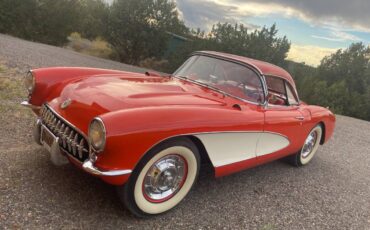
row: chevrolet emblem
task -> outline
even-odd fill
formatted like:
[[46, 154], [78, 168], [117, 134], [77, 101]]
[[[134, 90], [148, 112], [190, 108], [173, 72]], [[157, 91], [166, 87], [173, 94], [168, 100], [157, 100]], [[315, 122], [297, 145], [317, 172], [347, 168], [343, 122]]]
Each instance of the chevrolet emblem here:
[[61, 109], [66, 109], [71, 103], [73, 101], [69, 98], [65, 100], [60, 106]]

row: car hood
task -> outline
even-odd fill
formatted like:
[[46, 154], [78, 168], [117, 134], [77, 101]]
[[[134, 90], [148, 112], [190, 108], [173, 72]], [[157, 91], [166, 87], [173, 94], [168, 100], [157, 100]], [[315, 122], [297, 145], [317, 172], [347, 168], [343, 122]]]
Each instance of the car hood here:
[[72, 123], [82, 124], [81, 130], [86, 130], [89, 123], [93, 117], [109, 112], [125, 109], [133, 109], [142, 107], [165, 106], [185, 106], [187, 105], [192, 106], [196, 105], [207, 106], [223, 106], [224, 104], [219, 95], [205, 88], [186, 81], [167, 77], [146, 77], [134, 75], [132, 76], [118, 76], [112, 75], [106, 76], [100, 75], [78, 80], [68, 84], [63, 90], [60, 96], [50, 103], [53, 109]]

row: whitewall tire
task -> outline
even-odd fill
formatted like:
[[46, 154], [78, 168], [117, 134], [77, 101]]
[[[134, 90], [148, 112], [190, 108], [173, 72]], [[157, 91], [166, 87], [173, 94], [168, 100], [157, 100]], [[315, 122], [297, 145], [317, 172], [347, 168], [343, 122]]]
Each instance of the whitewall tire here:
[[184, 199], [191, 189], [198, 176], [200, 164], [200, 159], [198, 150], [194, 144], [187, 138], [181, 138], [168, 141], [157, 146], [150, 150], [139, 163], [135, 169], [126, 185], [118, 188], [118, 193], [127, 208], [135, 215], [141, 217], [160, 214], [165, 212], [173, 208], [177, 205]]
[[321, 125], [316, 125], [310, 132], [306, 138], [304, 143], [300, 151], [294, 155], [288, 157], [288, 159], [293, 165], [298, 166], [303, 166], [309, 163], [312, 159], [316, 153], [319, 147], [321, 139], [323, 134], [323, 130]]

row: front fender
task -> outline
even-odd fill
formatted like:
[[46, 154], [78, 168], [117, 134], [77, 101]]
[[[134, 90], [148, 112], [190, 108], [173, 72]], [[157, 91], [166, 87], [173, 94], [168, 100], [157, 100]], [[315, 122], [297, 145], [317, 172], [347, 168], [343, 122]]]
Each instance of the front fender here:
[[79, 79], [84, 78], [95, 75], [108, 74], [121, 74], [126, 72], [112, 70], [91, 68], [71, 67], [54, 67], [50, 68], [45, 68], [35, 69], [31, 71], [35, 79], [35, 87], [34, 91], [30, 96], [29, 103], [35, 106], [40, 106], [46, 101], [50, 101], [55, 98], [59, 96], [65, 85], [72, 81]]
[[246, 111], [241, 111], [231, 108], [215, 108], [191, 106], [167, 106], [165, 107], [150, 107], [122, 110], [105, 114], [99, 117], [103, 120], [106, 129], [107, 139], [106, 148], [96, 162], [97, 167], [104, 169], [129, 169], [133, 170], [142, 157], [154, 146], [167, 139], [178, 136], [190, 135], [198, 133], [230, 131], [257, 130], [262, 129], [261, 125], [263, 117], [254, 117], [251, 114], [249, 123], [242, 124], [242, 121]]
[[335, 127], [336, 118], [334, 114], [328, 109], [323, 107], [317, 106], [308, 106], [309, 109], [311, 114], [312, 120], [312, 124], [324, 123], [324, 136], [321, 143], [322, 144], [326, 143], [333, 135]]

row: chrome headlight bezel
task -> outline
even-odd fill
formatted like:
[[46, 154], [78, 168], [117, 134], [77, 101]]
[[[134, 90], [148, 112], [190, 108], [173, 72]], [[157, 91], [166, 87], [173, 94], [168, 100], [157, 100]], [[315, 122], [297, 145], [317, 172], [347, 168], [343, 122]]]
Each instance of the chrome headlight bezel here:
[[105, 126], [102, 120], [98, 117], [95, 117], [90, 123], [88, 133], [88, 137], [90, 146], [91, 146], [95, 153], [98, 153], [103, 151], [105, 147], [106, 141], [106, 131]]
[[27, 91], [30, 96], [33, 92], [34, 92], [36, 83], [35, 80], [35, 78], [33, 73], [30, 69], [30, 71], [28, 71], [24, 79], [24, 84]]

